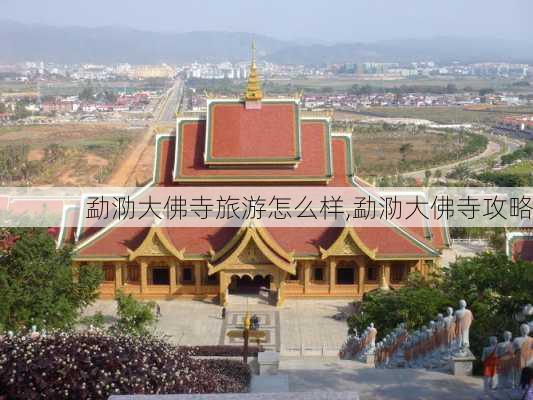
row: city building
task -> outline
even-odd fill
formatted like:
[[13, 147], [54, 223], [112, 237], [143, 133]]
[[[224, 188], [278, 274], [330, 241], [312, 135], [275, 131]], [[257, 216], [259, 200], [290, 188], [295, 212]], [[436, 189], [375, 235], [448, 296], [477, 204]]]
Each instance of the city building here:
[[162, 78], [170, 78], [175, 77], [176, 73], [175, 69], [170, 66], [166, 64], [160, 65], [144, 65], [132, 66], [127, 70], [127, 74], [130, 78], [137, 79]]
[[[441, 227], [401, 228], [397, 225], [381, 222], [376, 228], [344, 227], [265, 227], [257, 223], [247, 223], [240, 227], [169, 227], [155, 224], [150, 227], [126, 227], [119, 223], [102, 228], [62, 228], [59, 238], [60, 243], [74, 242], [76, 265], [95, 262], [101, 264], [104, 272], [104, 281], [100, 288], [100, 297], [111, 298], [118, 289], [142, 298], [170, 299], [175, 298], [217, 298], [221, 305], [231, 302], [231, 294], [258, 290], [266, 286], [273, 302], [279, 305], [287, 298], [359, 298], [371, 290], [402, 287], [410, 271], [418, 271], [424, 275], [440, 265], [441, 251], [449, 245], [447, 231]], [[303, 117], [300, 112], [300, 100], [296, 98], [270, 99], [263, 96], [254, 56], [244, 97], [232, 99], [208, 99], [206, 116], [178, 118], [175, 133], [157, 136], [153, 180], [148, 186], [171, 187], [196, 186], [278, 186], [353, 187], [371, 195], [371, 187], [353, 173], [351, 140], [349, 135], [332, 133], [330, 119], [322, 117]], [[71, 208], [65, 214], [65, 221], [77, 219], [81, 211]]]
[[527, 116], [507, 116], [503, 118], [500, 122], [498, 126], [501, 129], [512, 131], [523, 132], [533, 136], [533, 117], [525, 115]]

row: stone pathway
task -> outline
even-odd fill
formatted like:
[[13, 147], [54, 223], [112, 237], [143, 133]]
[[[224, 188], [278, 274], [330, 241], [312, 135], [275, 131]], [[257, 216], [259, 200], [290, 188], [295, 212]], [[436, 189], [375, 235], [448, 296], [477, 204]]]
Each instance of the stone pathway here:
[[[210, 302], [181, 300], [172, 300], [168, 301], [156, 301], [160, 306], [162, 316], [155, 327], [156, 333], [165, 336], [171, 342], [175, 344], [188, 345], [212, 345], [219, 344], [221, 330], [223, 323], [221, 316], [221, 307]], [[91, 315], [99, 311], [104, 315], [107, 322], [112, 323], [116, 314], [116, 303], [112, 300], [98, 300], [84, 311], [83, 315]]]
[[375, 369], [358, 362], [332, 359], [306, 358], [308, 359], [297, 359], [283, 360], [280, 365], [280, 373], [289, 375], [289, 392], [303, 392], [324, 391], [335, 392], [350, 391], [357, 392], [362, 400], [471, 400], [480, 398], [482, 391], [482, 382], [481, 378], [467, 377], [459, 378], [448, 374], [417, 369]]
[[278, 393], [289, 392], [289, 382], [287, 374], [278, 374], [276, 375], [253, 375], [250, 385], [250, 393]]
[[346, 337], [348, 328], [345, 320], [338, 320], [333, 317], [349, 308], [349, 300], [288, 300], [280, 311], [280, 320], [281, 354], [287, 356], [300, 356], [302, 352], [307, 355], [321, 356], [325, 355], [336, 356]]

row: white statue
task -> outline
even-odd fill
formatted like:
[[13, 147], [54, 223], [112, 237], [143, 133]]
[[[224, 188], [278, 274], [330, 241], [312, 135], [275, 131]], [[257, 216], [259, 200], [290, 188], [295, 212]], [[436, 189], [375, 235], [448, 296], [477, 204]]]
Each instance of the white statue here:
[[513, 349], [515, 353], [515, 366], [514, 383], [519, 384], [521, 372], [523, 368], [533, 366], [533, 338], [529, 336], [530, 332], [530, 328], [529, 325], [524, 323], [520, 326], [520, 330], [521, 336], [514, 339], [513, 344]]
[[443, 319], [445, 332], [445, 345], [449, 353], [451, 352], [453, 344], [455, 340], [455, 319], [453, 315], [454, 313], [453, 309], [449, 306], [446, 311], [446, 315]]
[[373, 321], [367, 329], [368, 335], [369, 350], [370, 349], [372, 350], [375, 349], [375, 343], [377, 334], [377, 330], [374, 326], [374, 325]]
[[457, 343], [458, 345], [459, 353], [464, 354], [469, 353], [469, 330], [473, 320], [473, 315], [471, 311], [466, 308], [467, 304], [465, 300], [459, 300], [459, 309], [455, 311], [455, 331]]
[[512, 388], [513, 384], [514, 358], [513, 345], [511, 341], [512, 337], [512, 333], [506, 330], [503, 334], [503, 342], [498, 343], [496, 354], [498, 358], [497, 366], [498, 384], [498, 389], [508, 389]]
[[437, 315], [436, 326], [437, 343], [438, 349], [437, 349], [442, 355], [446, 350], [446, 328], [444, 319], [444, 315], [442, 313], [438, 313]]

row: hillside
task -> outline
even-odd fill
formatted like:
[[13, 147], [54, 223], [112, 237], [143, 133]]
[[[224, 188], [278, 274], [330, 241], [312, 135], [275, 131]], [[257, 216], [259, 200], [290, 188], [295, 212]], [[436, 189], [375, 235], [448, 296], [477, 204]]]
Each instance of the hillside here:
[[84, 27], [59, 27], [25, 24], [8, 21], [0, 21], [0, 63], [34, 60], [39, 60], [63, 63], [114, 63], [127, 62], [136, 64], [165, 62], [169, 63], [234, 61], [248, 59], [252, 38], [256, 39], [260, 59], [287, 64], [313, 64], [373, 61], [380, 62], [406, 62], [423, 60], [476, 62], [491, 61], [522, 62], [533, 62], [533, 54], [526, 51], [529, 47], [524, 42], [483, 38], [442, 37], [427, 39], [403, 39], [365, 43], [339, 43], [330, 45], [284, 41], [266, 36], [243, 32], [219, 32], [211, 31], [179, 33], [169, 33], [151, 32], [121, 27], [88, 28]]

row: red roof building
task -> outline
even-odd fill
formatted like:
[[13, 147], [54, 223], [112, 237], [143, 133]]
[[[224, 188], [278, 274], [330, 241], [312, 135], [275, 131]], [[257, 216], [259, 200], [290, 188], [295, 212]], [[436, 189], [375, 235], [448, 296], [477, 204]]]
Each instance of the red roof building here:
[[533, 230], [529, 229], [515, 230], [506, 232], [506, 253], [508, 257], [515, 261], [521, 260], [524, 261], [533, 261]]
[[[419, 271], [423, 274], [438, 266], [441, 250], [449, 245], [447, 231], [442, 228], [402, 228], [384, 222], [373, 228], [333, 227], [265, 227], [251, 223], [238, 227], [175, 227], [162, 224], [149, 227], [126, 227], [117, 222], [104, 228], [62, 228], [59, 239], [61, 243], [75, 242], [76, 263], [98, 262], [103, 266], [105, 278], [100, 291], [102, 297], [111, 297], [118, 288], [143, 298], [175, 298], [180, 297], [217, 298], [222, 305], [231, 300], [231, 293], [257, 291], [263, 287], [273, 303], [281, 304], [285, 298], [359, 298], [367, 291], [402, 287], [410, 271]], [[157, 136], [153, 180], [147, 185], [156, 187], [193, 186], [290, 186], [349, 187], [358, 188], [365, 193], [373, 188], [354, 175], [352, 161], [352, 143], [349, 135], [331, 133], [331, 119], [320, 117], [303, 117], [300, 113], [300, 99], [264, 99], [253, 61], [246, 93], [242, 99], [225, 100], [209, 99], [205, 118], [178, 118], [175, 133]], [[78, 218], [79, 209], [70, 208], [64, 218], [74, 221]]]

